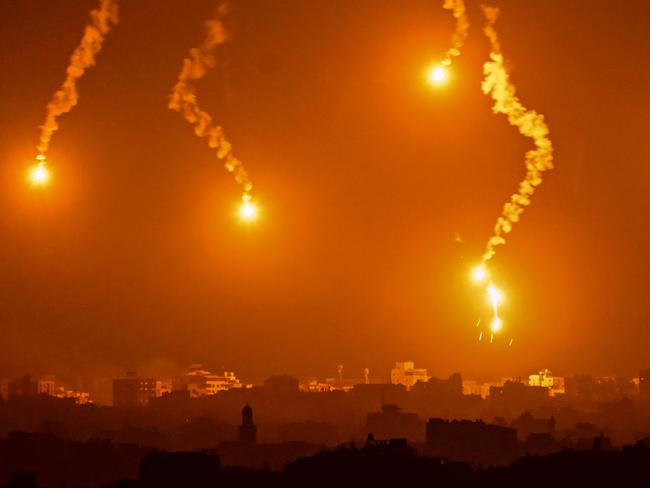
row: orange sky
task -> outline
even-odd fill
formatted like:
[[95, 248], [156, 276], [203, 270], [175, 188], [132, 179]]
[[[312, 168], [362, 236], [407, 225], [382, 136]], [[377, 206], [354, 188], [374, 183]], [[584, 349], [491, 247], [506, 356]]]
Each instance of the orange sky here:
[[35, 153], [46, 104], [62, 80], [69, 56], [79, 40], [94, 1], [34, 0], [0, 3], [0, 331], [0, 376], [31, 372], [69, 375], [118, 374], [128, 369], [151, 370], [150, 365], [201, 362], [215, 369], [225, 367], [253, 380], [275, 373], [333, 376], [342, 362], [345, 376], [383, 375], [395, 360], [411, 359], [439, 376], [458, 370], [470, 378], [520, 374], [547, 367], [559, 373], [586, 372], [631, 374], [649, 365], [650, 187], [650, 37], [650, 6], [647, 1], [498, 1], [503, 13], [497, 24], [508, 66], [523, 103], [545, 115], [555, 148], [555, 164], [524, 216], [491, 264], [507, 297], [503, 310], [505, 333], [514, 335], [513, 346], [478, 344], [474, 324], [480, 315], [489, 317], [483, 293], [470, 284], [467, 273], [480, 257], [500, 209], [523, 175], [524, 155], [532, 143], [491, 111], [491, 100], [480, 92], [482, 65], [489, 53], [478, 3], [468, 1], [470, 35], [462, 55], [454, 60], [452, 82], [442, 89], [432, 89], [422, 80], [427, 67], [447, 51], [455, 23], [438, 1], [232, 0], [228, 26], [233, 39], [218, 51], [219, 64], [198, 83], [201, 105], [221, 122], [254, 181], [254, 193], [263, 206], [261, 222], [246, 228], [233, 215], [240, 189], [182, 117], [167, 109], [167, 99], [187, 50], [203, 41], [203, 21], [215, 12], [213, 0], [122, 2], [121, 23], [109, 34], [96, 65], [79, 81], [80, 105], [62, 117], [49, 154], [53, 183], [43, 192], [25, 185], [25, 173]]

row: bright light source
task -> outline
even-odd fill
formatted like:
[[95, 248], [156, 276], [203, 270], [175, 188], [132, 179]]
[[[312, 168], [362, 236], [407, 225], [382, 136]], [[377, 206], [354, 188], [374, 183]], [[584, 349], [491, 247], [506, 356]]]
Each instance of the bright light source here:
[[487, 270], [485, 266], [486, 265], [481, 264], [475, 268], [472, 274], [472, 279], [476, 282], [483, 282], [487, 277]]
[[497, 333], [501, 330], [503, 325], [502, 320], [498, 317], [494, 317], [493, 321], [492, 321], [490, 329], [491, 329], [492, 333]]
[[39, 162], [32, 168], [29, 174], [29, 179], [33, 185], [43, 185], [47, 183], [50, 176], [49, 171], [43, 162]]
[[441, 85], [447, 82], [448, 78], [449, 78], [449, 74], [446, 68], [440, 65], [436, 65], [430, 69], [427, 75], [427, 78], [430, 84], [435, 85]]
[[487, 289], [488, 296], [493, 307], [496, 309], [503, 299], [503, 295], [499, 289], [495, 287], [491, 282]]
[[239, 208], [239, 215], [242, 220], [247, 221], [253, 221], [257, 218], [258, 214], [258, 209], [256, 205], [252, 202], [247, 200], [243, 202]]

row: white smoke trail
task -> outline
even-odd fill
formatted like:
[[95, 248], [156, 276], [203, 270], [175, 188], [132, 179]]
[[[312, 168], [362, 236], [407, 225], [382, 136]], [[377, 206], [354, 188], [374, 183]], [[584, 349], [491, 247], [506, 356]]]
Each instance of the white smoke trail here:
[[95, 58], [101, 49], [106, 35], [114, 24], [118, 23], [118, 4], [116, 0], [100, 0], [99, 6], [90, 12], [91, 21], [86, 27], [80, 43], [71, 56], [69, 65], [66, 71], [66, 78], [60, 89], [56, 91], [52, 99], [47, 106], [47, 113], [45, 121], [41, 128], [37, 159], [42, 168], [46, 163], [46, 155], [54, 132], [59, 128], [58, 117], [64, 113], [69, 112], [78, 102], [79, 97], [76, 86], [77, 80], [82, 77], [86, 70], [95, 64]]
[[453, 15], [456, 20], [456, 26], [454, 34], [452, 38], [452, 46], [447, 52], [444, 59], [441, 63], [443, 66], [447, 67], [451, 66], [452, 58], [460, 55], [460, 51], [468, 34], [469, 27], [464, 0], [444, 0], [443, 8], [446, 9], [451, 10]]
[[504, 65], [504, 60], [494, 25], [499, 13], [498, 8], [482, 6], [487, 21], [484, 30], [491, 44], [490, 60], [484, 64], [484, 80], [482, 84], [483, 93], [490, 94], [494, 101], [493, 112], [505, 114], [510, 124], [518, 128], [520, 133], [534, 140], [535, 149], [526, 152], [526, 174], [517, 191], [504, 206], [495, 226], [493, 236], [489, 239], [482, 259], [484, 263], [494, 256], [496, 246], [505, 244], [505, 235], [511, 231], [514, 223], [518, 222], [526, 206], [530, 205], [532, 196], [536, 189], [542, 182], [542, 173], [553, 168], [553, 150], [552, 143], [548, 136], [549, 130], [542, 115], [525, 107], [516, 95], [516, 88], [509, 79], [509, 75]]
[[226, 34], [221, 19], [227, 12], [226, 6], [222, 5], [218, 10], [216, 17], [206, 22], [207, 35], [200, 47], [191, 49], [188, 57], [184, 59], [182, 68], [177, 81], [170, 97], [169, 108], [182, 113], [187, 121], [194, 126], [195, 134], [200, 137], [206, 137], [210, 147], [216, 149], [218, 158], [224, 160], [226, 169], [233, 174], [236, 181], [242, 188], [242, 198], [245, 204], [251, 200], [252, 183], [242, 163], [233, 155], [231, 143], [226, 139], [222, 127], [214, 123], [212, 117], [201, 109], [197, 101], [196, 91], [193, 82], [202, 78], [210, 68], [216, 64], [213, 53], [216, 47], [226, 41]]

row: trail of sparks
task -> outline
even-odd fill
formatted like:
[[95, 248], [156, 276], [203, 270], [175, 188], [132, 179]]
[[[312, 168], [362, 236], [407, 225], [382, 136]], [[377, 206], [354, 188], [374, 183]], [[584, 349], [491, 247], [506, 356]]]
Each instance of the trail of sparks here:
[[216, 149], [216, 154], [218, 158], [224, 161], [225, 168], [234, 175], [234, 179], [242, 187], [242, 206], [239, 214], [246, 219], [255, 215], [254, 207], [251, 200], [252, 183], [241, 161], [234, 156], [231, 143], [226, 139], [222, 127], [214, 123], [212, 117], [201, 109], [197, 101], [196, 89], [193, 83], [203, 77], [209, 69], [215, 65], [214, 50], [226, 41], [226, 34], [221, 19], [228, 12], [224, 4], [219, 9], [215, 18], [210, 20], [206, 21], [207, 35], [200, 47], [191, 49], [188, 57], [184, 59], [182, 68], [177, 81], [170, 97], [169, 108], [182, 113], [187, 121], [194, 126], [194, 131], [197, 136], [207, 138], [209, 147]]
[[118, 23], [118, 3], [114, 0], [100, 0], [99, 6], [90, 12], [91, 21], [86, 27], [80, 43], [71, 56], [69, 65], [66, 71], [66, 78], [59, 90], [56, 91], [52, 99], [47, 106], [47, 113], [45, 121], [41, 128], [41, 133], [38, 146], [37, 165], [30, 173], [33, 183], [42, 183], [47, 181], [48, 175], [46, 156], [54, 133], [59, 127], [58, 120], [59, 116], [70, 111], [77, 105], [79, 97], [76, 86], [77, 80], [82, 77], [86, 70], [95, 64], [95, 58], [101, 49], [106, 35], [110, 30], [112, 26]]

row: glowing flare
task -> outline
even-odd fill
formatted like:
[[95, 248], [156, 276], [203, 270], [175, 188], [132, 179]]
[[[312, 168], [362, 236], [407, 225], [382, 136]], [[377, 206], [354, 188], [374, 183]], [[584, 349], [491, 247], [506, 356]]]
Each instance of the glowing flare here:
[[256, 219], [258, 215], [258, 209], [256, 205], [252, 201], [245, 200], [240, 206], [239, 210], [239, 214], [241, 219], [247, 221], [252, 221]]
[[487, 277], [487, 270], [485, 266], [486, 265], [479, 265], [473, 270], [472, 277], [475, 282], [483, 282]]
[[501, 302], [503, 298], [503, 294], [497, 287], [490, 283], [487, 289], [487, 293], [491, 303], [494, 309], [496, 310], [498, 306]]
[[43, 185], [47, 183], [50, 176], [49, 171], [42, 160], [34, 166], [31, 170], [29, 174], [29, 179], [33, 185]]
[[501, 319], [497, 316], [495, 316], [491, 324], [490, 329], [493, 333], [497, 333], [501, 331], [503, 324]]
[[427, 78], [430, 84], [435, 85], [441, 85], [447, 82], [449, 77], [449, 74], [446, 68], [440, 65], [437, 65], [430, 69], [428, 73]]

